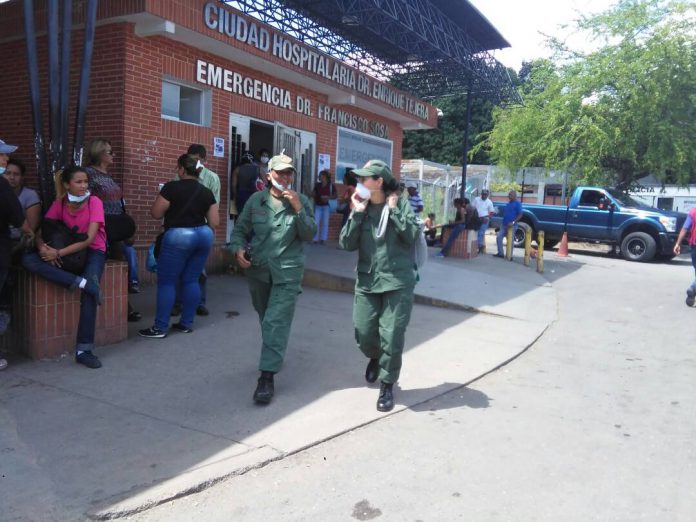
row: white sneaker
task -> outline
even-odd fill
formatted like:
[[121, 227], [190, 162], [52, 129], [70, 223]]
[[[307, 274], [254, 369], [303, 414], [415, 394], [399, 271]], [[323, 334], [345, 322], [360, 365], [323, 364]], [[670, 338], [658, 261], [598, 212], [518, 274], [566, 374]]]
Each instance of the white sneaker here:
[[0, 358], [0, 371], [6, 369], [8, 365], [8, 364], [7, 360]]

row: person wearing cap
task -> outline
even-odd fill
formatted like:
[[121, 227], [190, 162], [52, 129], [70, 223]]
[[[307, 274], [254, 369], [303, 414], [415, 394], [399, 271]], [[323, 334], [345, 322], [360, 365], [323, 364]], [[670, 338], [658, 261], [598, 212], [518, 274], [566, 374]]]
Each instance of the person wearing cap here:
[[[2, 291], [9, 273], [11, 258], [11, 244], [10, 225], [17, 228], [26, 227], [25, 219], [22, 207], [14, 191], [4, 176], [7, 165], [9, 159], [8, 155], [16, 150], [16, 146], [7, 144], [0, 139], [0, 291]], [[7, 362], [4, 358], [0, 358], [0, 370], [7, 368]], [[0, 325], [0, 334], [4, 333], [7, 327], [7, 321], [2, 320], [4, 324]]]
[[231, 237], [231, 249], [235, 252], [239, 266], [245, 269], [253, 306], [258, 314], [261, 326], [262, 342], [259, 367], [261, 373], [252, 399], [258, 404], [268, 404], [274, 396], [274, 376], [281, 368], [285, 356], [297, 299], [300, 293], [305, 261], [303, 242], [311, 241], [317, 229], [309, 199], [290, 188], [295, 172], [292, 158], [282, 153], [270, 158], [268, 175], [269, 185], [266, 189], [251, 195], [238, 218]]
[[340, 235], [339, 243], [345, 250], [358, 251], [357, 278], [355, 288], [353, 315], [356, 340], [360, 349], [369, 360], [365, 373], [367, 383], [373, 383], [379, 378], [381, 382], [377, 405], [377, 411], [389, 411], [394, 408], [393, 386], [398, 380], [401, 368], [406, 329], [410, 320], [416, 276], [413, 253], [413, 245], [421, 232], [418, 220], [406, 198], [400, 196], [398, 183], [394, 178], [388, 165], [381, 160], [371, 160], [361, 169], [353, 170], [361, 182], [353, 196], [353, 210]]
[[485, 234], [489, 226], [490, 218], [494, 215], [495, 211], [493, 203], [489, 198], [489, 189], [483, 189], [480, 196], [477, 196], [474, 200], [473, 204], [478, 214], [480, 221], [480, 226], [477, 233], [478, 253], [486, 253]]
[[406, 184], [408, 195], [408, 201], [414, 213], [418, 216], [423, 211], [424, 207], [423, 201], [418, 191], [416, 182], [412, 181], [408, 181]]

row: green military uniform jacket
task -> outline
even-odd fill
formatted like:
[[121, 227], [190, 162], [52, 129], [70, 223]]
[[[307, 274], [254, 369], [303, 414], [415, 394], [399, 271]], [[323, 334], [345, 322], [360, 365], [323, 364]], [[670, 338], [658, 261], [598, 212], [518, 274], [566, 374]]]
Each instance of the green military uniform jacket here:
[[271, 281], [275, 284], [301, 282], [303, 276], [305, 260], [302, 242], [312, 240], [317, 229], [313, 216], [309, 199], [300, 193], [299, 195], [303, 208], [298, 214], [286, 200], [280, 200], [282, 205], [274, 207], [271, 201], [270, 189], [255, 193], [250, 197], [235, 224], [231, 239], [231, 248], [234, 253], [244, 248], [249, 240], [251, 241], [251, 267], [246, 270], [247, 276], [266, 282]]
[[382, 211], [383, 205], [369, 204], [365, 212], [353, 212], [340, 234], [339, 243], [345, 249], [350, 251], [359, 250], [357, 273], [356, 290], [371, 293], [379, 293], [408, 288], [413, 288], [416, 282], [416, 276], [413, 253], [413, 245], [420, 232], [420, 227], [407, 199], [403, 196], [398, 199], [397, 207], [390, 210], [389, 219], [385, 235], [377, 240], [376, 235]]

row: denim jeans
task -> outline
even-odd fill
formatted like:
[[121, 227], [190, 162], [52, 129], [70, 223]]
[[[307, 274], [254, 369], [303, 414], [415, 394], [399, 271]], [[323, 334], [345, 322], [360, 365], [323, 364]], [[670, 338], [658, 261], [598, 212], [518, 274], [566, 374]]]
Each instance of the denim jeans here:
[[[98, 303], [96, 298], [85, 292], [81, 292], [80, 307], [80, 314], [76, 342], [76, 350], [88, 351], [93, 349], [95, 336]], [[22, 264], [26, 270], [56, 284], [69, 288], [75, 288], [82, 278], [43, 261], [37, 252], [23, 254]], [[103, 273], [106, 260], [106, 253], [88, 248], [87, 262], [82, 277], [89, 280], [93, 276], [100, 280]]]
[[456, 239], [461, 232], [465, 230], [466, 227], [465, 224], [458, 224], [453, 227], [452, 226], [450, 234], [447, 241], [441, 250], [440, 254], [447, 255], [449, 250]]
[[139, 283], [138, 270], [137, 257], [137, 253], [135, 249], [132, 245], [128, 245], [124, 243], [121, 243], [121, 248], [123, 255], [126, 260], [128, 264], [128, 277], [129, 283]]
[[315, 221], [317, 224], [317, 231], [314, 237], [314, 241], [326, 241], [328, 236], [328, 228], [330, 212], [330, 205], [316, 205], [314, 211]]
[[182, 307], [181, 324], [188, 327], [192, 326], [196, 308], [201, 301], [201, 293], [199, 283], [199, 279], [212, 246], [213, 240], [213, 233], [210, 227], [205, 225], [197, 227], [181, 228], [171, 228], [166, 231], [162, 240], [161, 250], [158, 259], [158, 273], [157, 306], [154, 327], [166, 332], [169, 326], [169, 319], [176, 297], [176, 290], [179, 280], [181, 285]]
[[[502, 224], [497, 234], [496, 240], [497, 244], [497, 253], [500, 255], [505, 255], [503, 247], [503, 240], [507, 234], [508, 226]], [[514, 241], [515, 233], [519, 225], [515, 224], [516, 225], [512, 225], [512, 236]]]
[[481, 224], [479, 229], [477, 233], [477, 240], [479, 248], [485, 247], [485, 234], [488, 228], [489, 228], [490, 218], [481, 218]]

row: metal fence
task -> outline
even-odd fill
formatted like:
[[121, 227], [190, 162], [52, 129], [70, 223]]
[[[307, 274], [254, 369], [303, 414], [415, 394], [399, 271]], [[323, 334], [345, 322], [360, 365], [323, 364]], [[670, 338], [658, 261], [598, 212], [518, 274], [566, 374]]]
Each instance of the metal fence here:
[[[437, 223], [446, 223], [455, 217], [454, 199], [460, 197], [461, 181], [461, 167], [453, 167], [424, 160], [402, 162], [401, 175], [401, 181], [405, 183], [413, 180], [418, 186], [418, 190], [424, 203], [424, 217], [429, 213], [435, 213]], [[479, 175], [467, 176], [467, 184], [465, 196], [472, 200], [486, 184], [486, 178]]]

